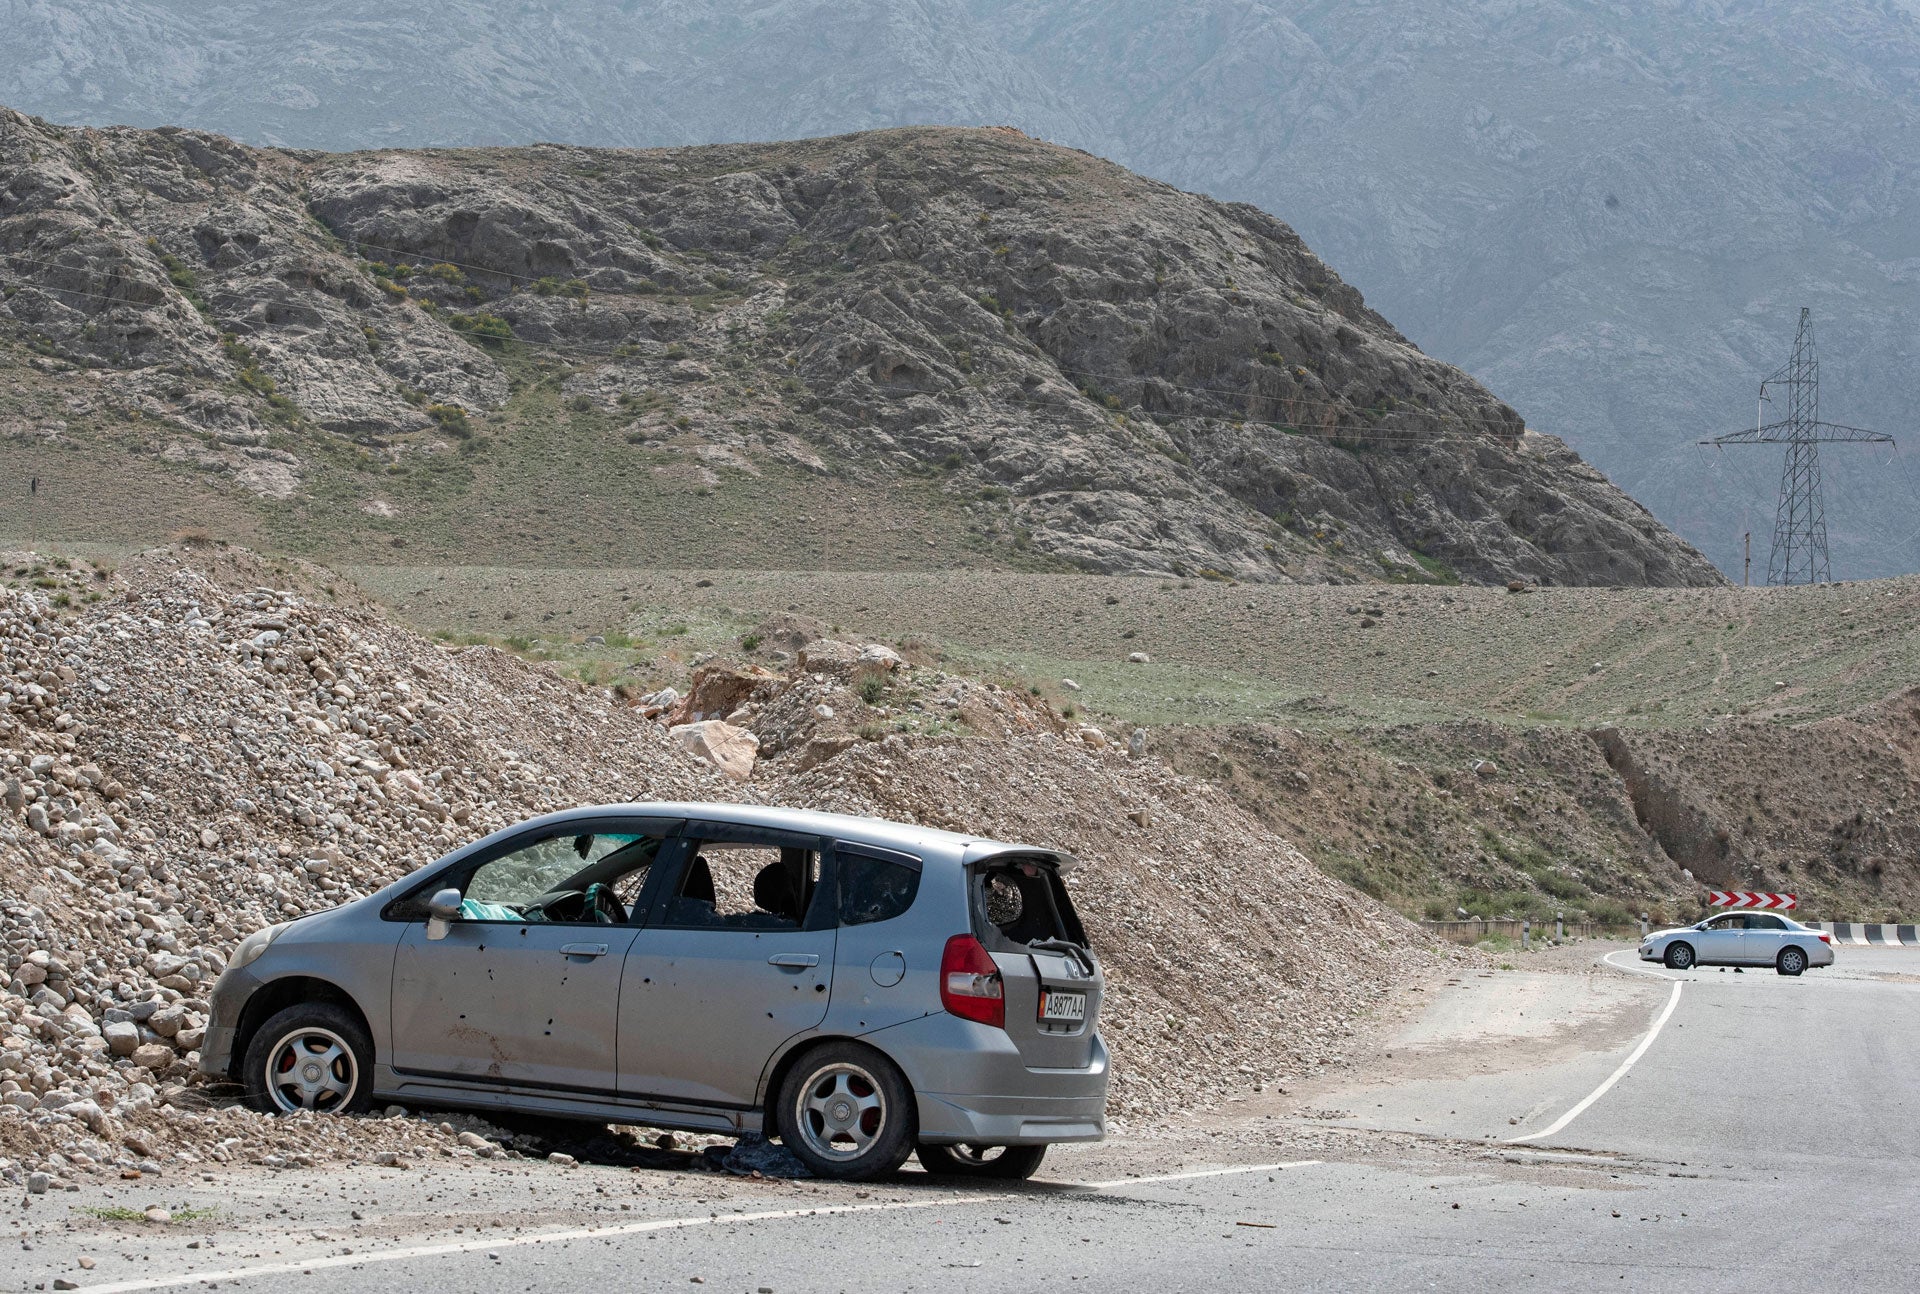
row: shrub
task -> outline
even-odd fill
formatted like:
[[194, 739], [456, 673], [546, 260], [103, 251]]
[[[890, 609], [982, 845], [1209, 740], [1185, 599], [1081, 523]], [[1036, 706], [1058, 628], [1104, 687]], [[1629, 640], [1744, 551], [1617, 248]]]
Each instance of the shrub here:
[[870, 705], [876, 703], [884, 696], [886, 689], [886, 682], [877, 675], [867, 677], [861, 680], [856, 689], [857, 693], [864, 702]]
[[545, 276], [536, 281], [533, 290], [536, 295], [552, 297], [561, 296], [585, 301], [589, 294], [589, 288], [584, 280], [577, 278], [560, 279], [556, 276]]
[[426, 406], [424, 410], [437, 426], [450, 434], [463, 439], [472, 435], [472, 427], [467, 413], [464, 408], [456, 404], [433, 403]]
[[444, 282], [452, 284], [458, 284], [464, 282], [465, 276], [462, 270], [453, 264], [443, 262], [432, 265], [427, 271], [429, 275]]
[[506, 320], [488, 312], [479, 312], [471, 315], [453, 315], [449, 321], [451, 327], [478, 343], [491, 346], [500, 346], [513, 337], [511, 327]]
[[758, 649], [763, 641], [762, 635], [756, 633], [745, 635], [740, 641], [740, 646], [744, 651], [752, 652]]
[[577, 394], [568, 401], [568, 408], [576, 412], [589, 412], [595, 407], [592, 398], [584, 394]]

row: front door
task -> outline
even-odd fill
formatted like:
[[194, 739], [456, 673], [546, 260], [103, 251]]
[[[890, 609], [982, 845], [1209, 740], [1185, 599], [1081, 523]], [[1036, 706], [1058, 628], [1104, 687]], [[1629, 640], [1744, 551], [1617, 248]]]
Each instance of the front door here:
[[1713, 918], [1703, 930], [1697, 932], [1693, 941], [1696, 947], [1696, 960], [1702, 964], [1739, 965], [1744, 957], [1745, 914], [1731, 914]]
[[613, 1092], [618, 999], [623, 962], [638, 929], [628, 921], [627, 902], [636, 896], [660, 844], [636, 826], [615, 824], [615, 830], [584, 833], [577, 827], [512, 843], [462, 877], [441, 878], [464, 895], [461, 914], [438, 939], [426, 922], [412, 922], [396, 948], [392, 997], [394, 1028], [393, 1067], [404, 1075], [498, 1085], [539, 1086], [597, 1095]]
[[831, 887], [821, 885], [821, 843], [814, 839], [733, 826], [690, 824], [646, 922], [627, 954], [619, 998], [619, 1085], [623, 1096], [744, 1108], [759, 1104], [761, 1081], [773, 1056], [787, 1040], [821, 1024], [830, 999], [836, 936]]

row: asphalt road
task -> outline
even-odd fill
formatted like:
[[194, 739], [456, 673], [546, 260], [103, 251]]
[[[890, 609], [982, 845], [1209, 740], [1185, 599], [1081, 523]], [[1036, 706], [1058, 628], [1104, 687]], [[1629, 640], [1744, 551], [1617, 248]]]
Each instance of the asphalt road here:
[[[1367, 1073], [1328, 1085], [1306, 1109], [1238, 1105], [1231, 1116], [1048, 1160], [1048, 1180], [1007, 1191], [951, 1189], [911, 1173], [881, 1189], [704, 1178], [619, 1171], [474, 1168], [308, 1181], [293, 1173], [195, 1187], [223, 1198], [229, 1215], [198, 1247], [72, 1216], [39, 1216], [20, 1287], [44, 1286], [57, 1274], [100, 1291], [175, 1288], [362, 1290], [374, 1286], [468, 1291], [694, 1287], [749, 1291], [1119, 1289], [1471, 1289], [1529, 1280], [1570, 1288], [1728, 1290], [1846, 1282], [1910, 1289], [1920, 1266], [1920, 950], [1842, 950], [1840, 966], [1792, 981], [1769, 973], [1604, 971], [1555, 977], [1516, 972], [1461, 976], [1392, 1038]], [[363, 1238], [347, 1208], [390, 1225]], [[83, 1249], [98, 1267], [74, 1270]]]

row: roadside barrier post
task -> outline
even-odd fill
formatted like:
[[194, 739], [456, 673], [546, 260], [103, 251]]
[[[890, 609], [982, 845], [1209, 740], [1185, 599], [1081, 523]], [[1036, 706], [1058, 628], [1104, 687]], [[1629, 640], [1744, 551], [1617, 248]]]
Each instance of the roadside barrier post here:
[[1642, 939], [1646, 938], [1649, 932], [1649, 919], [1648, 914], [1642, 913], [1640, 919], [1640, 931]]
[[1555, 923], [1555, 945], [1564, 943], [1564, 913], [1557, 912]]
[[1523, 951], [1530, 950], [1530, 921], [1522, 920], [1522, 945]]

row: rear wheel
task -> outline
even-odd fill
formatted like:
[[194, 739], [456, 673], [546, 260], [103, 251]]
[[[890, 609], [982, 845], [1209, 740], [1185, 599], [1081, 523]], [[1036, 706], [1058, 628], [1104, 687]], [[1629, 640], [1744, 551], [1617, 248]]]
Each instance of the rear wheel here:
[[247, 1048], [242, 1073], [247, 1102], [261, 1112], [289, 1114], [305, 1110], [317, 1113], [346, 1114], [363, 1113], [371, 1106], [373, 1046], [364, 1028], [352, 1013], [333, 1003], [300, 1003], [276, 1013], [255, 1032]]
[[1786, 976], [1799, 976], [1807, 967], [1807, 956], [1805, 951], [1797, 947], [1790, 946], [1782, 950], [1777, 959], [1777, 969], [1779, 974]]
[[1667, 948], [1664, 959], [1666, 965], [1671, 969], [1684, 970], [1691, 968], [1695, 962], [1695, 953], [1691, 945], [1683, 942], [1675, 942]]
[[1032, 1176], [1043, 1160], [1046, 1150], [1045, 1145], [1023, 1146], [998, 1146], [967, 1144], [953, 1145], [923, 1144], [917, 1147], [917, 1158], [927, 1172], [934, 1175], [1013, 1180], [1023, 1180]]
[[913, 1149], [917, 1120], [911, 1090], [897, 1068], [874, 1049], [852, 1042], [828, 1042], [808, 1050], [788, 1072], [776, 1109], [776, 1123], [784, 1145], [818, 1177], [845, 1180], [870, 1180], [895, 1173]]

